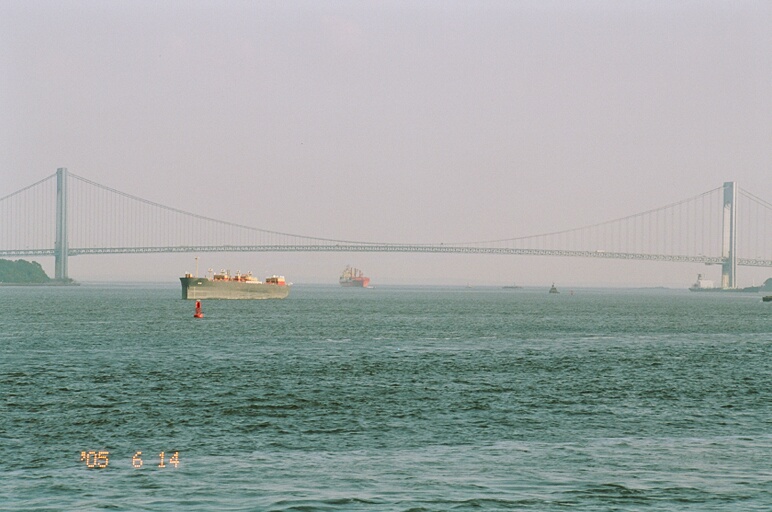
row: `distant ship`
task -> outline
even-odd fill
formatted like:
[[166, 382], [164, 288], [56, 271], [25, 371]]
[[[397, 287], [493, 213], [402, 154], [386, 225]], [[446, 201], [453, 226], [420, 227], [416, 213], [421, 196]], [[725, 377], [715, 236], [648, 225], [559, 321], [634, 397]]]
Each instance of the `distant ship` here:
[[742, 288], [727, 288], [715, 287], [713, 281], [704, 279], [701, 273], [697, 275], [697, 281], [688, 289], [693, 292], [739, 292], [756, 293], [762, 290], [762, 286], [754, 286]]
[[501, 288], [505, 289], [521, 289], [522, 287], [515, 284], [511, 285], [506, 285]]
[[691, 291], [716, 291], [721, 289], [714, 287], [713, 281], [704, 279], [702, 274], [698, 274], [697, 281], [688, 289]]
[[339, 279], [339, 284], [344, 287], [367, 287], [370, 281], [370, 278], [365, 276], [361, 270], [350, 266], [346, 266]]
[[556, 289], [554, 282], [549, 290], [549, 293], [552, 294], [558, 294], [559, 292], [557, 288]]
[[182, 299], [193, 299], [197, 300], [204, 299], [282, 299], [287, 297], [289, 293], [289, 287], [284, 276], [273, 275], [262, 281], [252, 276], [251, 272], [246, 274], [242, 274], [238, 272], [231, 276], [229, 271], [223, 270], [215, 274], [210, 269], [210, 275], [206, 277], [194, 277], [189, 272], [180, 278], [182, 289]]

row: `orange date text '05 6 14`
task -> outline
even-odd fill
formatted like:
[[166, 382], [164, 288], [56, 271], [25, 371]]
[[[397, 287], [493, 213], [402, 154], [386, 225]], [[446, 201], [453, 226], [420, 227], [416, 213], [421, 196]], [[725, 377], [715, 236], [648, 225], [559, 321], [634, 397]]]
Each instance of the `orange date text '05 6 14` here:
[[[85, 462], [87, 468], [91, 469], [100, 468], [106, 468], [110, 461], [109, 457], [110, 451], [100, 451], [90, 450], [90, 451], [80, 451], [80, 461]], [[165, 468], [169, 466], [178, 467], [180, 463], [179, 451], [170, 452], [171, 457], [167, 452], [163, 451], [158, 454], [158, 468]], [[131, 463], [132, 467], [138, 469], [143, 467], [146, 464], [142, 458], [142, 451], [136, 451], [131, 459]]]

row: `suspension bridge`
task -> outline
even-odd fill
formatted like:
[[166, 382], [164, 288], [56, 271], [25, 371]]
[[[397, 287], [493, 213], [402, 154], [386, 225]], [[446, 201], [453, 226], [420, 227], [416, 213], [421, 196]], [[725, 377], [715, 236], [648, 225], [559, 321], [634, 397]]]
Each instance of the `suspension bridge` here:
[[51, 256], [55, 257], [55, 280], [68, 280], [68, 257], [87, 254], [240, 252], [345, 252], [451, 253], [553, 256], [715, 264], [722, 267], [721, 288], [736, 288], [737, 266], [772, 267], [772, 204], [738, 187], [735, 182], [727, 182], [717, 188], [659, 208], [592, 225], [554, 232], [464, 243], [404, 244], [340, 240], [278, 232], [215, 219], [149, 201], [91, 181], [59, 168], [56, 173], [0, 199], [0, 257]]

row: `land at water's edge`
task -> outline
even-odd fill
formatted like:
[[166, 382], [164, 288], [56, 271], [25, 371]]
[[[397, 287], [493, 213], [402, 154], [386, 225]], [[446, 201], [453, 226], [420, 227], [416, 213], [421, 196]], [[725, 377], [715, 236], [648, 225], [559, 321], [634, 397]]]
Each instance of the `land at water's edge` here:
[[72, 279], [60, 280], [50, 278], [39, 263], [35, 261], [30, 262], [22, 259], [14, 261], [10, 260], [0, 259], [0, 286], [5, 285], [45, 285], [49, 286], [66, 285], [72, 285], [76, 284]]

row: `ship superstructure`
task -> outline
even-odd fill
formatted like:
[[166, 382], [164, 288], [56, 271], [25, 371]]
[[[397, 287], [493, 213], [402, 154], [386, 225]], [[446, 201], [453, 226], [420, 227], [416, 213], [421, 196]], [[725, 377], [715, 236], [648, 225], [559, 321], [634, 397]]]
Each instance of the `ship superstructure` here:
[[343, 271], [339, 279], [339, 284], [344, 287], [361, 287], [363, 288], [369, 286], [370, 278], [364, 275], [360, 269], [347, 265]]

